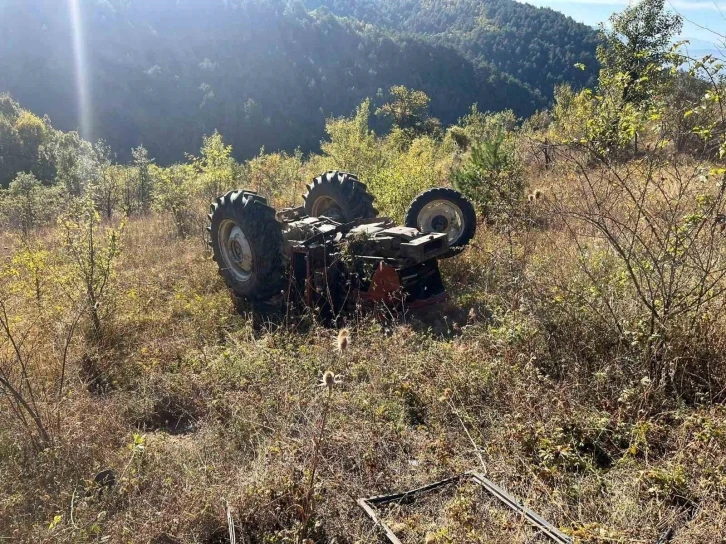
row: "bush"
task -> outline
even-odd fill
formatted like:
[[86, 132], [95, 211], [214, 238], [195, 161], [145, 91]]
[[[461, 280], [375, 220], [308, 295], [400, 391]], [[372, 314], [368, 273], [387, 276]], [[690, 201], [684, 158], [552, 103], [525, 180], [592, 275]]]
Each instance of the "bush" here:
[[10, 229], [18, 229], [27, 237], [34, 229], [52, 223], [58, 215], [63, 202], [61, 194], [64, 190], [60, 187], [43, 187], [32, 173], [20, 173], [14, 180], [7, 191], [0, 191], [0, 224], [5, 224]]
[[182, 237], [187, 237], [196, 232], [202, 233], [204, 221], [203, 212], [206, 208], [205, 203], [200, 203], [195, 193], [194, 178], [194, 171], [190, 165], [174, 165], [170, 167], [155, 169], [156, 187], [154, 206], [158, 212], [171, 215], [177, 234]]
[[68, 272], [64, 277], [66, 284], [66, 290], [73, 302], [84, 309], [91, 320], [90, 339], [97, 342], [101, 340], [103, 331], [103, 318], [112, 314], [109, 301], [115, 263], [120, 253], [120, 229], [102, 229], [100, 222], [100, 216], [94, 206], [90, 195], [85, 198], [74, 202], [60, 222], [62, 230], [62, 246], [68, 265]]
[[314, 176], [325, 170], [344, 170], [356, 174], [365, 182], [375, 178], [379, 171], [386, 165], [386, 158], [378, 140], [373, 132], [369, 128], [371, 102], [366, 99], [356, 110], [355, 115], [351, 118], [331, 118], [326, 121], [326, 132], [330, 140], [321, 142], [322, 157], [312, 159], [318, 170], [311, 174]]
[[39, 195], [40, 183], [32, 173], [21, 173], [10, 183], [9, 190], [10, 197], [14, 200], [14, 206], [21, 229], [23, 234], [27, 236], [37, 223], [40, 205]]
[[[702, 357], [698, 338], [717, 336], [717, 322], [710, 317], [720, 311], [721, 299], [726, 291], [726, 257], [724, 253], [720, 225], [726, 211], [726, 196], [723, 171], [696, 164], [672, 169], [656, 152], [650, 152], [643, 161], [632, 161], [626, 166], [613, 165], [593, 170], [580, 163], [580, 172], [569, 194], [560, 196], [557, 207], [577, 245], [580, 255], [579, 264], [594, 283], [593, 287], [604, 307], [604, 314], [629, 345], [637, 346], [654, 384], [668, 383], [681, 392], [696, 380], [708, 384], [718, 371], [709, 365], [710, 355]], [[627, 295], [614, 296], [605, 281], [598, 278], [603, 267], [596, 250], [603, 250], [620, 265], [613, 280], [630, 288]], [[627, 320], [619, 306], [633, 303], [639, 307], [634, 319]]]
[[524, 198], [525, 187], [524, 172], [516, 153], [513, 140], [500, 131], [490, 140], [481, 142], [473, 148], [469, 160], [454, 174], [453, 183], [456, 188], [477, 204], [485, 216], [491, 221], [509, 221], [515, 218], [521, 209]]
[[243, 168], [246, 179], [244, 186], [255, 191], [264, 196], [276, 206], [296, 206], [300, 204], [298, 200], [302, 191], [302, 181], [308, 177], [303, 172], [303, 159], [301, 150], [296, 150], [294, 154], [290, 155], [285, 152], [266, 154], [263, 148], [259, 155], [245, 164]]
[[221, 135], [216, 131], [210, 136], [205, 136], [199, 157], [189, 157], [197, 175], [197, 186], [199, 193], [208, 203], [215, 198], [226, 191], [234, 189], [240, 177], [239, 166], [232, 156], [232, 147], [225, 144]]
[[500, 133], [509, 134], [515, 131], [518, 123], [518, 119], [512, 110], [504, 110], [496, 113], [479, 111], [477, 105], [473, 105], [469, 113], [460, 120], [460, 126], [473, 142], [479, 142], [492, 140], [497, 138]]
[[426, 189], [445, 184], [450, 162], [450, 155], [443, 152], [440, 143], [430, 137], [422, 137], [413, 140], [408, 148], [401, 150], [396, 139], [397, 135], [395, 131], [386, 139], [384, 150], [388, 159], [385, 167], [380, 170], [377, 175], [368, 181], [369, 188], [376, 197], [376, 205], [380, 212], [398, 221], [402, 221], [408, 207], [415, 197]]
[[454, 147], [431, 136], [414, 137], [400, 127], [395, 127], [385, 138], [379, 138], [369, 129], [370, 101], [366, 100], [358, 108], [352, 118], [329, 119], [326, 128], [330, 140], [321, 144], [323, 156], [312, 156], [308, 162], [308, 174], [315, 175], [326, 170], [344, 170], [357, 174], [376, 198], [376, 206], [383, 215], [387, 215], [398, 221], [402, 221], [408, 206], [418, 193], [432, 187], [447, 184]]

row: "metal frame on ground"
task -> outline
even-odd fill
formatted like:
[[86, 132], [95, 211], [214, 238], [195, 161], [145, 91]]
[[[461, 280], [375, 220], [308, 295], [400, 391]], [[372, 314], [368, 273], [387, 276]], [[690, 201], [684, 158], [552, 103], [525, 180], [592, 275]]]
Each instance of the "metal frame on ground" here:
[[357, 503], [383, 532], [392, 544], [402, 544], [390, 527], [379, 517], [376, 507], [396, 502], [413, 501], [416, 495], [432, 491], [453, 483], [457, 483], [463, 480], [470, 480], [481, 486], [492, 496], [518, 514], [554, 542], [561, 544], [572, 544], [573, 540], [514, 497], [481, 474], [474, 472], [469, 472], [449, 478], [409, 491], [394, 494], [358, 499]]

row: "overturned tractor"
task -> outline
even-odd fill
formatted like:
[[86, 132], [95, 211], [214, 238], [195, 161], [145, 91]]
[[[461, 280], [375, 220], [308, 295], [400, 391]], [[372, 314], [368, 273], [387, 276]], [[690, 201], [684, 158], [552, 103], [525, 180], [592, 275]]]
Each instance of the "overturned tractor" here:
[[413, 307], [435, 303], [446, 297], [437, 260], [454, 256], [461, 252], [475, 235], [476, 217], [472, 204], [456, 191], [446, 188], [431, 189], [418, 196], [408, 210], [404, 226], [398, 226], [388, 218], [378, 217], [373, 197], [354, 174], [332, 171], [315, 178], [307, 187], [303, 206], [276, 212], [263, 197], [249, 191], [231, 191], [220, 197], [212, 204], [209, 216], [210, 244], [221, 274], [227, 285], [237, 296], [252, 302], [263, 302], [272, 300], [303, 301], [307, 306], [336, 312], [363, 303], [383, 303], [387, 305]]

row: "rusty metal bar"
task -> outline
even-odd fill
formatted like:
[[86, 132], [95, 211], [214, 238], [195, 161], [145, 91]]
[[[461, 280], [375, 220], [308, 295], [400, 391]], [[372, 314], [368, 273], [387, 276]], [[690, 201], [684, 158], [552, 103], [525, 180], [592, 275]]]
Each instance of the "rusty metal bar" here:
[[400, 493], [385, 495], [364, 499], [366, 501], [372, 504], [384, 504], [392, 502], [399, 502], [413, 495], [428, 492], [444, 486], [450, 483], [457, 482], [462, 478], [462, 474], [426, 485], [416, 489]]
[[482, 486], [492, 495], [515, 512], [521, 515], [530, 523], [555, 542], [562, 544], [572, 544], [572, 539], [563, 533], [532, 510], [482, 475], [472, 471], [470, 474], [474, 481]]
[[357, 502], [359, 506], [363, 509], [374, 522], [376, 526], [384, 531], [389, 541], [393, 544], [402, 544], [387, 524], [380, 519], [375, 509], [371, 507], [365, 499], [361, 498]]
[[525, 519], [542, 533], [558, 544], [572, 544], [573, 540], [504, 490], [479, 473], [473, 472], [468, 472], [463, 474], [452, 477], [405, 492], [358, 499], [357, 503], [378, 527], [382, 529], [391, 544], [402, 544], [387, 524], [380, 518], [374, 506], [411, 500], [418, 494], [433, 491], [446, 485], [459, 482], [463, 479], [470, 479], [485, 489], [485, 491]]
[[670, 542], [671, 542], [675, 532], [673, 528], [674, 527], [669, 527], [659, 538], [656, 544], [666, 544]]

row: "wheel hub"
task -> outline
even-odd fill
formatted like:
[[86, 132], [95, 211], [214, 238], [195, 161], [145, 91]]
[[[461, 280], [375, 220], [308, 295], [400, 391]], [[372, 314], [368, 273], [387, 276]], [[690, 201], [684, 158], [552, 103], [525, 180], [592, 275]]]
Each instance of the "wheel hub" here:
[[232, 240], [231, 245], [231, 250], [234, 257], [238, 262], [242, 260], [242, 256], [243, 254], [241, 246], [237, 240]]
[[418, 216], [418, 229], [425, 233], [431, 232], [446, 233], [450, 244], [455, 245], [462, 235], [464, 230], [463, 212], [457, 205], [450, 201], [446, 200], [437, 200], [429, 203], [422, 209]]
[[312, 215], [316, 217], [324, 216], [338, 222], [344, 222], [344, 215], [341, 207], [333, 198], [327, 197], [322, 197], [316, 200], [312, 208]]
[[449, 226], [449, 220], [445, 216], [439, 215], [432, 219], [432, 226], [434, 231], [439, 233], [443, 232], [447, 230]]
[[236, 276], [239, 281], [248, 281], [252, 275], [253, 271], [253, 257], [250, 245], [248, 240], [241, 228], [234, 221], [228, 220], [222, 223], [219, 230], [220, 236], [220, 247], [225, 266]]

